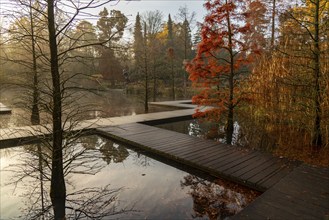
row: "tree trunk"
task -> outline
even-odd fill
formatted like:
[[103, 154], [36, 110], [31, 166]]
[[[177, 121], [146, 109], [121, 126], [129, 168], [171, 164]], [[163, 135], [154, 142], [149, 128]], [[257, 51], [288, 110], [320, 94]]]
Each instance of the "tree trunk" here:
[[315, 31], [313, 44], [314, 48], [314, 53], [313, 51], [314, 57], [314, 63], [315, 93], [314, 101], [315, 105], [315, 113], [314, 130], [314, 134], [312, 142], [315, 147], [319, 150], [321, 148], [322, 144], [321, 122], [321, 112], [322, 114], [321, 105], [321, 99], [320, 78], [320, 55], [319, 34], [319, 16], [320, 4], [320, 0], [315, 0], [315, 5], [314, 26], [314, 31]]
[[39, 96], [38, 83], [39, 85], [38, 78], [37, 65], [35, 45], [34, 24], [33, 16], [33, 12], [32, 1], [30, 0], [30, 23], [31, 39], [32, 57], [33, 67], [32, 65], [33, 75], [33, 87], [32, 85], [33, 90], [32, 95], [33, 95], [32, 102], [31, 121], [32, 125], [35, 125], [40, 124], [40, 119], [39, 106], [38, 104], [39, 100]]
[[[187, 96], [187, 78], [188, 78], [186, 70], [184, 68], [183, 73], [183, 88], [184, 98], [188, 97]], [[185, 26], [184, 28], [184, 62], [186, 62], [187, 58], [187, 31]]]
[[234, 120], [233, 122], [234, 116], [234, 107], [233, 103], [234, 91], [234, 57], [232, 45], [232, 33], [230, 21], [230, 15], [228, 11], [227, 18], [228, 34], [228, 38], [229, 42], [228, 43], [229, 47], [230, 59], [230, 64], [229, 83], [229, 90], [228, 109], [227, 121], [226, 136], [226, 143], [228, 144], [232, 144], [233, 135], [234, 127]]
[[272, 10], [271, 21], [272, 19], [271, 30], [271, 49], [275, 48], [274, 47], [275, 37], [275, 25], [276, 9], [276, 0], [271, 0], [273, 1]]
[[171, 68], [172, 82], [172, 99], [175, 100], [175, 76], [174, 69], [174, 65], [173, 56], [171, 59]]
[[38, 163], [40, 175], [39, 174], [40, 182], [40, 187], [41, 205], [41, 210], [42, 216], [41, 214], [41, 219], [45, 219], [44, 212], [45, 214], [45, 210], [44, 203], [45, 205], [44, 199], [44, 195], [43, 172], [43, 157], [42, 153], [41, 144], [37, 144], [38, 158]]
[[48, 22], [49, 40], [51, 72], [52, 80], [53, 92], [52, 90], [53, 106], [52, 118], [53, 128], [53, 138], [52, 159], [51, 182], [50, 196], [54, 211], [54, 218], [60, 220], [65, 219], [65, 208], [66, 190], [63, 169], [63, 159], [62, 144], [63, 140], [62, 117], [62, 103], [61, 90], [59, 69], [58, 60], [57, 44], [55, 24], [54, 9], [54, 0], [47, 0], [48, 6], [47, 10], [48, 12]]
[[157, 90], [157, 81], [156, 66], [156, 62], [154, 58], [153, 63], [153, 102], [156, 102]]
[[145, 88], [144, 105], [144, 109], [145, 113], [148, 113], [148, 107], [149, 91], [148, 80], [149, 82], [148, 75], [148, 65], [147, 48], [147, 30], [146, 23], [144, 23], [144, 63], [145, 81]]
[[145, 73], [145, 90], [144, 105], [144, 109], [145, 113], [148, 113], [148, 102], [149, 96], [148, 98], [149, 94], [148, 95], [149, 91], [148, 80], [149, 82], [148, 75], [148, 70], [147, 61], [147, 57], [145, 57], [145, 71], [144, 69]]

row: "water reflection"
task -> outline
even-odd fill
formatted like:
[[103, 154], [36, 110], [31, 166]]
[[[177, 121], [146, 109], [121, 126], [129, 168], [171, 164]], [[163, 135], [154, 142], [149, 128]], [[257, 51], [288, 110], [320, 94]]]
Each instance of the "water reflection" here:
[[[104, 154], [110, 146], [117, 146], [113, 143], [105, 142], [94, 136], [89, 138], [82, 138], [73, 145], [64, 149], [64, 174], [66, 178], [66, 183], [70, 189], [66, 199], [66, 217], [69, 219], [102, 219], [106, 217], [123, 213], [129, 210], [125, 207], [117, 208], [116, 206], [118, 195], [124, 188], [112, 188], [109, 184], [102, 186], [92, 186], [76, 188], [75, 180], [77, 176], [81, 177], [90, 174], [94, 175], [100, 172], [106, 165], [100, 159], [104, 159], [105, 161], [112, 160], [116, 163], [123, 161], [129, 154], [126, 148], [120, 147], [125, 153]], [[53, 219], [54, 215], [49, 194], [50, 186], [51, 152], [46, 145], [36, 144], [38, 145], [32, 145], [14, 148], [10, 154], [15, 155], [11, 158], [7, 158], [8, 167], [1, 166], [1, 177], [6, 173], [5, 177], [9, 179], [5, 183], [1, 182], [1, 195], [9, 189], [13, 191], [11, 198], [15, 200], [15, 196], [24, 198], [19, 208], [21, 212], [16, 218], [33, 219]], [[2, 216], [7, 216], [6, 213], [9, 209], [8, 217], [12, 217], [17, 210], [16, 204], [12, 203], [8, 209], [1, 210]], [[4, 191], [3, 187], [8, 189]]]
[[[212, 210], [217, 208], [217, 213], [222, 213], [221, 216], [230, 215], [235, 212], [224, 213], [222, 208], [217, 206], [214, 202], [219, 190], [226, 192], [230, 191], [232, 195], [229, 199], [243, 203], [243, 198], [247, 197], [247, 193], [239, 195], [234, 193], [233, 189], [221, 188], [221, 186], [172, 167], [127, 148], [123, 145], [95, 136], [81, 138], [73, 145], [69, 149], [65, 149], [65, 180], [67, 185], [66, 214], [67, 219], [192, 219], [213, 219], [209, 211], [205, 212], [200, 210]], [[50, 150], [43, 144], [39, 150], [37, 145], [0, 150], [1, 162], [0, 178], [1, 182], [1, 218], [6, 219], [12, 218], [23, 219], [53, 219], [53, 213], [49, 195], [50, 181]], [[201, 205], [200, 200], [205, 193], [209, 201]], [[8, 150], [12, 152], [5, 154]], [[199, 183], [208, 183], [203, 185]]]
[[128, 151], [124, 146], [114, 143], [106, 142], [107, 143], [100, 147], [100, 152], [104, 155], [103, 160], [108, 164], [112, 163], [110, 162], [118, 163], [122, 162], [129, 156], [129, 152]]
[[[225, 143], [225, 126], [218, 123], [210, 122], [206, 121], [203, 119], [194, 119], [192, 120], [180, 121], [168, 123], [157, 125], [156, 126], [161, 128], [178, 132], [190, 135], [196, 137], [206, 139], [210, 139], [223, 143]], [[241, 131], [240, 126], [238, 122], [234, 122], [234, 130], [232, 140], [232, 144], [235, 145], [239, 145], [241, 140], [240, 135], [241, 137]]]
[[[145, 113], [144, 110], [144, 105], [141, 97], [137, 95], [126, 94], [125, 90], [121, 89], [109, 89], [109, 90], [92, 93], [85, 94], [83, 97], [79, 98], [79, 106], [84, 108], [83, 113], [79, 114], [80, 119], [88, 119], [110, 117], [123, 116], [127, 116]], [[12, 108], [12, 115], [0, 115], [0, 128], [4, 128], [21, 126], [30, 125], [30, 118], [25, 116], [31, 113], [26, 114], [28, 110], [23, 108], [19, 108], [17, 104], [12, 97], [18, 97], [19, 92], [15, 90], [7, 90], [1, 92], [1, 100], [5, 102], [6, 104]], [[174, 109], [169, 107], [154, 106], [150, 106], [149, 112], [169, 111]], [[43, 119], [47, 116], [41, 115]]]
[[193, 207], [194, 213], [192, 216], [193, 218], [206, 217], [210, 219], [224, 219], [229, 216], [232, 216], [239, 212], [259, 195], [259, 193], [250, 191], [249, 189], [234, 184], [219, 180], [217, 180], [220, 184], [213, 182], [208, 181], [198, 177], [194, 175], [187, 175], [181, 183], [182, 188], [188, 188], [189, 192], [193, 199]]

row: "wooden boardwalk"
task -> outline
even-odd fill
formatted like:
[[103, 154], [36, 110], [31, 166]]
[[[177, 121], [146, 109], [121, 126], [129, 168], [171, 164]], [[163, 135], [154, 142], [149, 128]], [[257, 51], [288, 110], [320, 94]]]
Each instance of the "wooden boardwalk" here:
[[[184, 109], [180, 110], [177, 110], [144, 114], [135, 115], [118, 117], [104, 118], [94, 119], [81, 121], [70, 130], [71, 131], [92, 130], [98, 128], [111, 126], [115, 126], [128, 123], [135, 122], [143, 122], [152, 121], [160, 123], [162, 121], [175, 120], [187, 118], [191, 118], [192, 114], [194, 113], [194, 109]], [[42, 136], [42, 137], [51, 135], [52, 131], [51, 125], [47, 124], [46, 125], [28, 126], [10, 128], [0, 129], [0, 148], [22, 145], [35, 141], [38, 137]], [[67, 123], [64, 127], [66, 129], [70, 128], [70, 124]], [[174, 106], [174, 103], [171, 105]]]
[[281, 219], [291, 220], [289, 219], [322, 220], [329, 220], [329, 169], [327, 168], [312, 167], [307, 165], [301, 165], [295, 169], [278, 183], [259, 197], [252, 203], [231, 219], [237, 220], [244, 219], [248, 220]]
[[260, 191], [264, 191], [272, 187], [286, 175], [291, 172], [298, 163], [293, 163], [287, 160], [271, 156], [271, 155], [252, 150], [240, 149], [235, 147], [209, 140], [205, 140], [187, 135], [139, 123], [132, 123], [130, 124], [125, 124], [113, 127], [99, 128], [96, 130], [98, 134], [142, 148], [176, 161], [204, 171], [214, 176], [221, 177], [234, 181]]

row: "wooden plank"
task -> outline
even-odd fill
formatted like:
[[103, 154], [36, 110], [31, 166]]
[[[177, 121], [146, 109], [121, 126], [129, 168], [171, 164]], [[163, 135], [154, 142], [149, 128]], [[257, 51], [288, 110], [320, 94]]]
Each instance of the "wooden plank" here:
[[142, 140], [142, 144], [149, 145], [158, 149], [162, 149], [165, 150], [166, 148], [170, 148], [173, 144], [177, 146], [178, 145], [191, 142], [190, 141], [190, 139], [185, 137], [183, 138], [178, 138], [174, 136], [169, 136], [169, 137], [158, 139], [156, 137], [154, 138], [150, 138]]
[[217, 156], [219, 153], [229, 150], [226, 148], [221, 147], [221, 145], [217, 143], [211, 143], [213, 144], [208, 143], [206, 144], [205, 144], [200, 147], [199, 146], [199, 151], [190, 152], [188, 151], [183, 152], [179, 152], [179, 156], [186, 158], [194, 159], [197, 158], [201, 159], [201, 155], [202, 156], [206, 158], [210, 158], [211, 155]]
[[184, 159], [192, 161], [195, 163], [198, 163], [203, 164], [203, 162], [201, 161], [207, 160], [211, 160], [212, 158], [216, 158], [221, 154], [228, 151], [231, 152], [230, 149], [224, 148], [222, 148], [217, 144], [213, 146], [210, 145], [204, 148], [203, 148], [199, 151], [194, 152], [190, 153], [191, 152], [185, 152], [179, 155], [181, 157]]
[[177, 148], [168, 148], [167, 151], [169, 151], [174, 154], [179, 155], [186, 154], [184, 153], [188, 152], [192, 153], [190, 152], [200, 151], [202, 149], [200, 145], [201, 144], [203, 143], [202, 140], [197, 140], [189, 139], [189, 140], [183, 143], [179, 143], [179, 147]]
[[132, 136], [137, 136], [142, 134], [146, 134], [149, 135], [149, 133], [153, 133], [155, 134], [159, 132], [155, 129], [149, 128], [151, 129], [146, 129], [134, 130], [130, 130], [127, 128], [123, 128], [120, 126], [118, 126], [115, 130], [106, 132], [110, 132], [114, 134], [127, 137]]
[[216, 160], [222, 155], [226, 153], [228, 154], [232, 152], [230, 150], [224, 149], [213, 147], [212, 146], [211, 150], [207, 149], [199, 150], [201, 151], [196, 151], [196, 150], [190, 154], [191, 153], [185, 152], [180, 153], [182, 154], [176, 155], [186, 160], [191, 161], [194, 163], [199, 164], [204, 167], [205, 167], [204, 163], [208, 160]]
[[269, 176], [273, 175], [279, 171], [282, 167], [281, 168], [282, 164], [279, 162], [274, 160], [275, 162], [265, 167], [267, 168], [262, 169], [262, 171], [258, 173], [247, 178], [248, 181], [257, 183], [260, 182]]
[[209, 166], [216, 168], [216, 169], [222, 166], [227, 165], [227, 160], [228, 162], [229, 160], [228, 164], [229, 163], [235, 162], [235, 161], [240, 159], [243, 158], [247, 157], [249, 154], [248, 152], [239, 150], [240, 149], [236, 149], [236, 151], [228, 156], [223, 160], [216, 162], [210, 163]]
[[202, 164], [204, 166], [206, 166], [207, 163], [211, 163], [211, 162], [220, 160], [228, 155], [232, 154], [235, 151], [231, 149], [222, 149], [218, 150], [218, 153], [214, 153], [214, 154], [209, 156], [195, 159], [196, 162]]
[[282, 169], [278, 172], [274, 174], [274, 175], [267, 178], [265, 178], [257, 183], [258, 184], [264, 186], [266, 188], [270, 188], [280, 181], [280, 180], [292, 171], [292, 168], [286, 168]]
[[157, 149], [160, 150], [166, 151], [167, 149], [171, 149], [176, 147], [180, 147], [180, 146], [191, 142], [189, 138], [179, 139], [176, 142], [176, 137], [170, 136], [168, 136], [168, 137], [160, 139], [162, 141], [158, 141], [157, 138], [148, 138], [148, 139], [144, 137], [144, 139], [139, 141], [141, 144], [149, 146]]
[[156, 131], [152, 131], [148, 133], [149, 135], [140, 134], [138, 135], [128, 135], [130, 136], [121, 135], [121, 136], [126, 138], [130, 140], [133, 140], [137, 142], [145, 142], [150, 141], [150, 142], [158, 140], [172, 138], [174, 137], [173, 134], [167, 134], [169, 133], [163, 134], [158, 134], [158, 132]]
[[248, 172], [240, 176], [240, 178], [242, 178], [249, 182], [254, 183], [256, 183], [263, 179], [265, 177], [279, 169], [276, 158], [273, 158], [273, 159], [263, 164], [262, 166]]
[[[210, 154], [216, 155], [220, 152], [224, 150], [219, 148], [218, 149], [217, 145], [202, 145], [201, 147], [199, 143], [197, 146], [195, 146], [192, 150], [190, 147], [190, 150], [181, 150], [173, 151], [173, 153], [174, 153], [178, 156], [186, 159], [198, 157], [199, 158], [203, 155], [208, 156], [208, 159]], [[193, 142], [195, 142], [194, 139]]]
[[253, 171], [257, 171], [255, 172], [257, 173], [261, 171], [264, 167], [263, 166], [268, 163], [275, 159], [272, 158], [274, 157], [262, 157], [261, 155], [261, 157], [254, 159], [256, 160], [251, 160], [249, 161], [250, 163], [244, 167], [236, 170], [237, 169], [234, 169], [235, 171], [230, 172], [230, 170], [227, 170], [226, 172], [237, 177], [241, 177], [244, 175], [251, 175], [248, 173], [252, 172], [255, 174]]
[[261, 155], [261, 153], [257, 151], [253, 151], [246, 155], [246, 156], [232, 162], [232, 163], [216, 168], [222, 172], [233, 169], [234, 168], [238, 166], [245, 167], [245, 165], [242, 165], [247, 163], [251, 160], [257, 158]]

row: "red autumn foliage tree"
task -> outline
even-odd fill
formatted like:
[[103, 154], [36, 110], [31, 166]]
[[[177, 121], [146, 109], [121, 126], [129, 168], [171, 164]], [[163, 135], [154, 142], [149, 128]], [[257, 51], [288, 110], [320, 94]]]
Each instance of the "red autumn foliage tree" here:
[[[208, 12], [202, 27], [201, 34], [202, 39], [198, 46], [196, 56], [192, 61], [187, 64], [186, 68], [190, 75], [190, 79], [195, 87], [200, 90], [199, 94], [193, 97], [192, 101], [199, 105], [194, 117], [205, 117], [213, 121], [226, 123], [226, 144], [232, 144], [234, 126], [234, 110], [243, 97], [239, 85], [248, 75], [248, 65], [251, 61], [252, 54], [255, 52], [252, 48], [243, 42], [244, 35], [248, 33], [250, 29], [250, 25], [245, 21], [249, 13], [242, 13], [245, 11], [245, 1], [241, 0], [209, 0], [205, 5]], [[204, 111], [200, 111], [200, 107], [205, 105], [215, 107]]]

